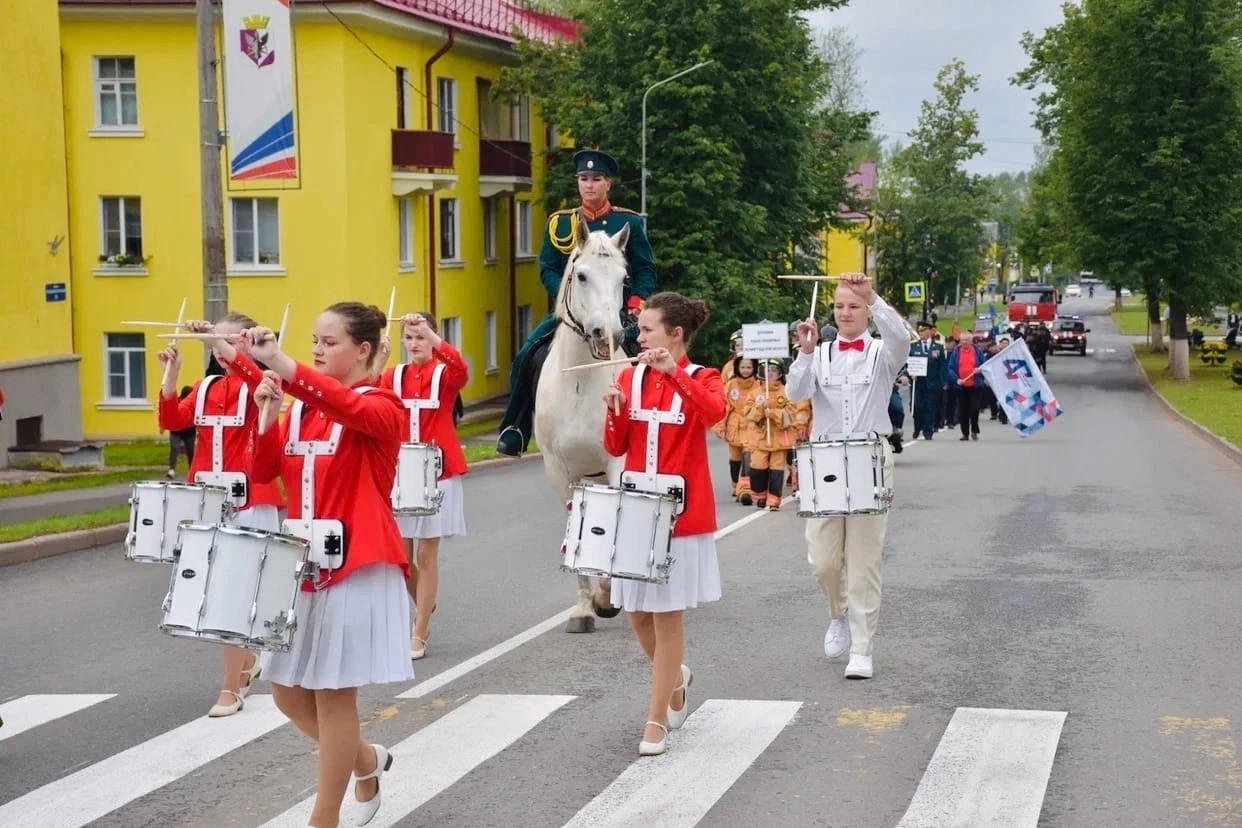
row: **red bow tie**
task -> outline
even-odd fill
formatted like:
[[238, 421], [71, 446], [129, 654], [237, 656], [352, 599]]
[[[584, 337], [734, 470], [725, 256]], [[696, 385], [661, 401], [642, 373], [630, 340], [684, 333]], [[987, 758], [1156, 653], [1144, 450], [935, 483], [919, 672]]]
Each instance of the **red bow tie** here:
[[856, 350], [860, 352], [864, 351], [865, 342], [862, 338], [851, 340], [838, 340], [839, 350], [841, 351]]

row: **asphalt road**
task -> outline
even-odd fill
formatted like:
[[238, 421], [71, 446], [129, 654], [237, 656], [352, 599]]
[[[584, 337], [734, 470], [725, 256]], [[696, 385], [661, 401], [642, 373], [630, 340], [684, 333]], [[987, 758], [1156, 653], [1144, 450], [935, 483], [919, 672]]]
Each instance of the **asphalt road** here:
[[[663, 825], [750, 826], [1036, 825], [1093, 826], [1242, 825], [1242, 787], [1235, 719], [1242, 721], [1238, 537], [1242, 536], [1242, 465], [1170, 414], [1147, 390], [1100, 300], [1068, 300], [1062, 311], [1092, 314], [1089, 355], [1052, 357], [1048, 379], [1066, 414], [1032, 439], [985, 419], [981, 441], [961, 444], [951, 431], [912, 445], [898, 459], [874, 680], [849, 682], [820, 649], [827, 613], [805, 563], [801, 521], [792, 511], [756, 516], [718, 540], [726, 597], [687, 615], [692, 715], [663, 758], [638, 760], [636, 746], [645, 716], [647, 669], [622, 615], [589, 636], [566, 636], [559, 625], [500, 652], [488, 651], [568, 608], [573, 580], [556, 569], [565, 512], [546, 487], [538, 460], [479, 470], [466, 482], [469, 536], [443, 545], [441, 595], [427, 659], [417, 663], [415, 684], [366, 688], [361, 698], [367, 738], [397, 748], [377, 824], [455, 826]], [[127, 563], [118, 549], [97, 549], [0, 569], [0, 826], [297, 825], [297, 806], [313, 793], [313, 748], [267, 705], [263, 681], [242, 714], [219, 722], [201, 718], [215, 696], [219, 660], [215, 646], [167, 637], [155, 629], [170, 573], [164, 566]], [[722, 528], [756, 512], [728, 501], [723, 451], [713, 443]]]

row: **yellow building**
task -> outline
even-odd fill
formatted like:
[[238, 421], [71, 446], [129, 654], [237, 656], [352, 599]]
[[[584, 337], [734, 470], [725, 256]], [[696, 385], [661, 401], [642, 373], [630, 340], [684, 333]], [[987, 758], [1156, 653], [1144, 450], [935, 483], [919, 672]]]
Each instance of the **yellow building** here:
[[0, 386], [7, 400], [0, 423], [0, 467], [7, 465], [8, 447], [50, 440], [76, 440], [82, 437], [78, 379], [78, 359], [75, 355], [70, 270], [71, 253], [64, 125], [60, 98], [61, 76], [58, 15], [54, 2], [11, 3], [0, 31], [0, 110], [9, 114], [8, 127], [0, 136], [0, 181], [12, 201], [0, 223], [0, 248], [3, 252], [3, 303], [0, 307], [0, 326], [5, 334], [0, 349]]
[[[294, 20], [299, 181], [291, 188], [258, 190], [251, 184], [231, 186], [222, 160], [229, 305], [274, 328], [291, 303], [286, 342], [294, 357], [308, 359], [312, 324], [321, 309], [338, 300], [362, 300], [385, 308], [395, 286], [397, 313], [428, 309], [440, 319], [442, 335], [461, 349], [472, 368], [466, 403], [506, 392], [508, 363], [528, 332], [548, 310], [535, 259], [544, 215], [536, 182], [542, 179], [546, 131], [526, 101], [513, 105], [492, 102], [488, 94], [502, 66], [517, 63], [511, 26], [536, 27], [541, 37], [563, 33], [568, 21], [529, 14], [507, 3], [477, 3], [464, 17], [443, 21], [431, 12], [444, 4], [409, 0], [402, 9], [377, 2], [299, 5]], [[74, 333], [81, 357], [82, 417], [87, 435], [105, 437], [156, 434], [155, 400], [159, 386], [158, 330], [124, 326], [122, 320], [174, 320], [184, 297], [190, 319], [203, 315], [197, 71], [193, 3], [63, 0], [60, 4], [73, 269]], [[185, 342], [186, 365], [200, 366], [201, 346]], [[185, 368], [181, 382], [188, 385], [201, 374]], [[217, 52], [236, 47], [217, 38]]]

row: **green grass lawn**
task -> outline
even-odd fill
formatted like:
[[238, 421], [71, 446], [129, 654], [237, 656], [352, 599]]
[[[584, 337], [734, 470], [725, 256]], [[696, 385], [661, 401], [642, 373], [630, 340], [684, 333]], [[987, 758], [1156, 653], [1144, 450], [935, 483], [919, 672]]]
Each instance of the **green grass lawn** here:
[[123, 470], [86, 474], [70, 474], [45, 480], [0, 484], [0, 499], [75, 489], [81, 489], [147, 479], [157, 479], [161, 476], [157, 469], [132, 468]]
[[104, 449], [105, 465], [110, 468], [120, 466], [164, 467], [168, 457], [168, 443], [166, 439], [161, 441], [151, 440], [143, 440], [108, 443]]
[[1168, 377], [1167, 367], [1168, 359], [1166, 353], [1150, 353], [1146, 345], [1136, 343], [1134, 350], [1137, 358], [1155, 388], [1179, 412], [1235, 445], [1242, 446], [1242, 388], [1234, 384], [1229, 377], [1231, 360], [1223, 366], [1211, 367], [1202, 364], [1196, 352], [1190, 352], [1190, 381], [1176, 381]]
[[16, 541], [49, 534], [102, 527], [126, 522], [129, 517], [129, 506], [116, 506], [76, 515], [16, 523], [0, 526], [0, 543]]

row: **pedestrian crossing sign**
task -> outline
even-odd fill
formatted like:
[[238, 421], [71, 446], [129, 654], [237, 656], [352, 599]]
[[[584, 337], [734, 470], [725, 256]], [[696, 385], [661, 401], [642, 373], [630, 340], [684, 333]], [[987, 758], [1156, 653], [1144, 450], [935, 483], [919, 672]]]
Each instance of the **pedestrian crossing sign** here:
[[923, 302], [925, 295], [925, 283], [921, 281], [915, 282], [905, 282], [905, 297], [907, 302]]

